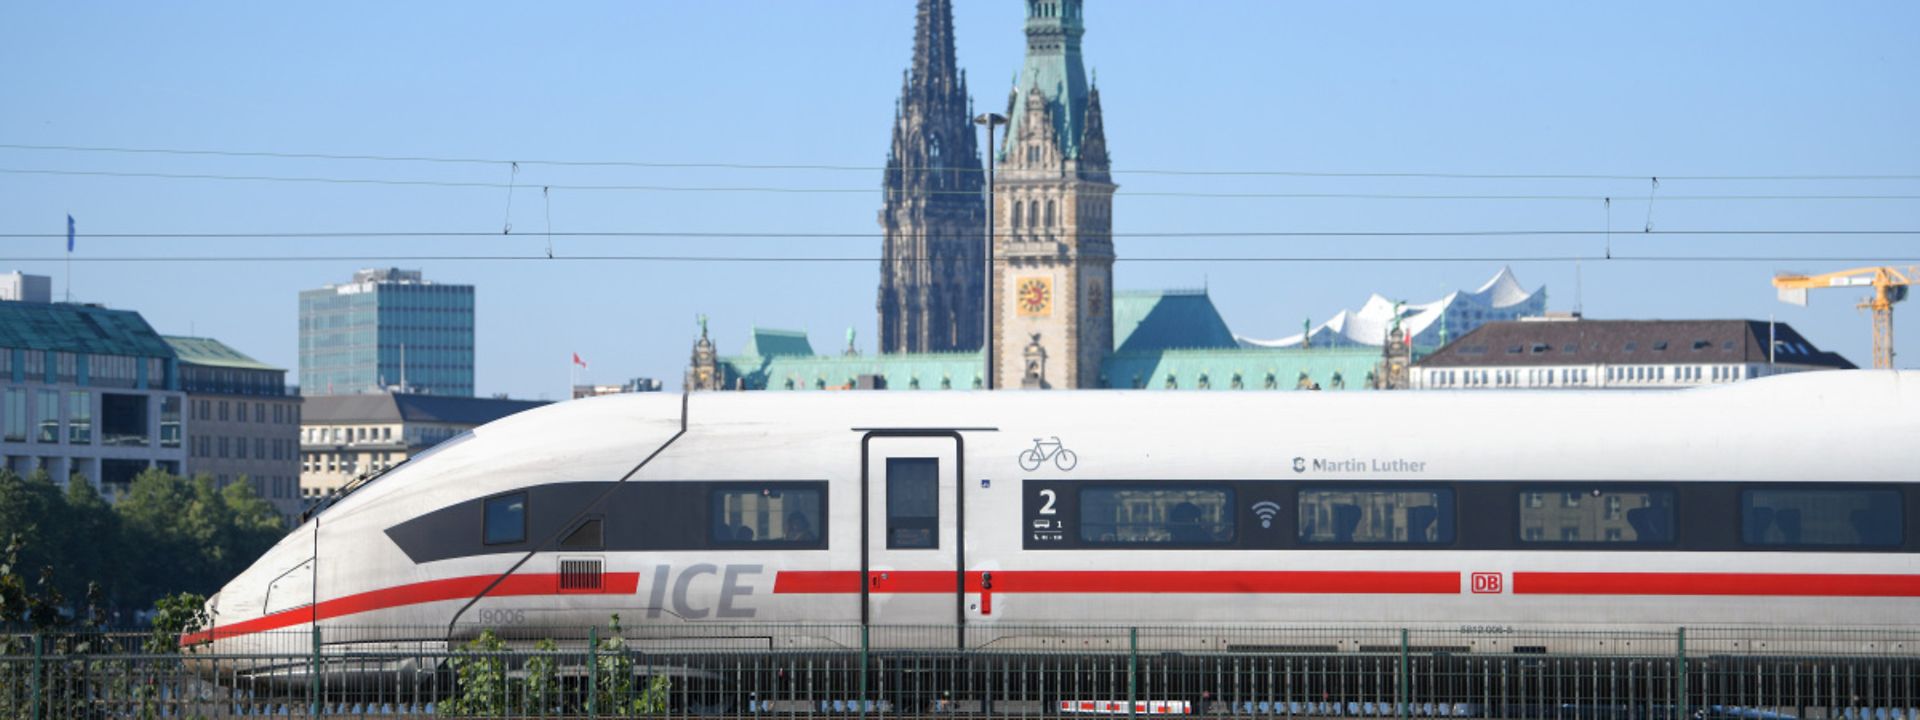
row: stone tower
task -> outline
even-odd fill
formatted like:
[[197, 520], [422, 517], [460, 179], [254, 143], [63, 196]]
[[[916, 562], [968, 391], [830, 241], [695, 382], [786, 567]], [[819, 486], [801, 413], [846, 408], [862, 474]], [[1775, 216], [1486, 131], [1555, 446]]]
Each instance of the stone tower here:
[[[1083, 0], [1027, 0], [1027, 50], [1024, 68], [1009, 100], [1010, 128], [995, 180], [995, 248], [992, 368], [997, 388], [1103, 388], [1102, 361], [1113, 350], [1111, 209], [1113, 193], [1098, 90], [1088, 83], [1081, 55]], [[1041, 349], [1043, 378], [1027, 378], [1029, 346]]]
[[878, 297], [879, 345], [882, 353], [969, 351], [980, 348], [984, 317], [983, 298], [985, 288], [983, 176], [964, 73], [956, 67], [951, 0], [919, 0], [912, 67], [905, 73], [884, 180], [885, 199], [878, 218], [884, 233]]

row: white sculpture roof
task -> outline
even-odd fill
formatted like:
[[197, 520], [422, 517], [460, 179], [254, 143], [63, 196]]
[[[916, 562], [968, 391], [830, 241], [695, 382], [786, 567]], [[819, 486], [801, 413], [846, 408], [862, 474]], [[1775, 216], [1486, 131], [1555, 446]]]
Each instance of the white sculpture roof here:
[[[1546, 298], [1545, 286], [1529, 291], [1525, 290], [1509, 268], [1503, 267], [1494, 277], [1472, 292], [1454, 292], [1427, 303], [1408, 303], [1398, 307], [1402, 327], [1412, 334], [1415, 346], [1435, 347], [1442, 344], [1440, 336], [1441, 318], [1446, 317], [1447, 338], [1456, 338], [1490, 320], [1507, 320], [1544, 314]], [[1276, 339], [1260, 339], [1236, 336], [1236, 340], [1244, 347], [1299, 347], [1311, 336], [1310, 347], [1382, 346], [1396, 316], [1396, 302], [1376, 293], [1357, 311], [1343, 310], [1305, 335], [1297, 334]]]

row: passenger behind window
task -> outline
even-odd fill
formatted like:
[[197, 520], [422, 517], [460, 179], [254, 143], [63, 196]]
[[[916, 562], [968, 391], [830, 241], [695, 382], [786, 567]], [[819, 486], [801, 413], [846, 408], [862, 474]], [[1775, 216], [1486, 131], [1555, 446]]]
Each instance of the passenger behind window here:
[[1334, 504], [1333, 509], [1333, 531], [1335, 543], [1352, 543], [1359, 524], [1363, 515], [1361, 508], [1353, 504]]
[[734, 534], [734, 540], [741, 542], [752, 542], [755, 538], [755, 532], [753, 528], [744, 525], [735, 529]]
[[817, 538], [806, 515], [798, 511], [788, 513], [786, 520], [786, 540], [793, 542], [816, 542]]
[[1431, 528], [1436, 524], [1439, 518], [1438, 508], [1433, 506], [1417, 506], [1407, 509], [1408, 526], [1408, 541], [1414, 543], [1424, 543], [1437, 542], [1438, 534], [1431, 532]]
[[1179, 502], [1169, 512], [1169, 531], [1173, 543], [1199, 543], [1211, 541], [1213, 537], [1200, 525], [1202, 513], [1199, 507], [1189, 502]]

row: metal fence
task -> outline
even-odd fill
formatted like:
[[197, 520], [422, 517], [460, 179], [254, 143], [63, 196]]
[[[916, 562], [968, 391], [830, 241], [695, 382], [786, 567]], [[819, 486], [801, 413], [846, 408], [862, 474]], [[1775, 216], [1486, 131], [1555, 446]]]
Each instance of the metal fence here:
[[143, 633], [0, 634], [0, 719], [304, 716], [335, 717], [517, 717], [750, 716], [770, 718], [963, 715], [1003, 717], [1180, 714], [1247, 717], [1532, 718], [1563, 720], [1920, 720], [1920, 631], [1691, 628], [1656, 631], [1538, 631], [1500, 626], [1433, 628], [1256, 627], [776, 626], [686, 624], [551, 632], [511, 628], [467, 631], [449, 641], [444, 628], [339, 627], [259, 634], [221, 652], [176, 652]]

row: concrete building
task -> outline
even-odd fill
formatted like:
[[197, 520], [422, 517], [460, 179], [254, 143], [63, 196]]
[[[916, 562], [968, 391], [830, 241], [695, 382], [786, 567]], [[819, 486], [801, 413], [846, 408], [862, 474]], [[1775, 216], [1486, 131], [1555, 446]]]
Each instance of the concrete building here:
[[305, 505], [299, 491], [300, 396], [288, 391], [285, 381], [286, 370], [262, 363], [213, 338], [166, 336], [178, 358], [182, 389], [186, 394], [189, 419], [186, 441], [188, 449], [187, 474], [212, 476], [221, 487], [244, 479], [252, 484], [257, 494], [286, 516], [297, 515]]
[[44, 467], [62, 486], [74, 475], [83, 476], [110, 499], [125, 493], [136, 474], [153, 467], [180, 474], [186, 463], [184, 402], [174, 350], [138, 313], [70, 303], [51, 303], [44, 277], [24, 276], [22, 300], [0, 301], [0, 463], [22, 475]]
[[1488, 323], [1414, 364], [1410, 380], [1412, 389], [1602, 388], [1649, 389], [1708, 385], [1809, 370], [1851, 369], [1856, 366], [1838, 354], [1819, 350], [1788, 325], [1754, 320], [1585, 320], [1572, 317]]
[[639, 392], [658, 392], [662, 390], [663, 384], [658, 379], [639, 377], [618, 385], [610, 384], [577, 384], [572, 387], [571, 397], [574, 399]]
[[397, 388], [412, 393], [470, 397], [474, 394], [474, 286], [427, 282], [419, 271], [384, 268], [358, 271], [351, 282], [300, 292], [300, 386], [304, 395], [375, 393]]
[[493, 420], [548, 403], [535, 401], [394, 393], [356, 395], [306, 396], [301, 411], [300, 442], [300, 490], [309, 500], [323, 496], [360, 476], [391, 468], [415, 454]]
[[0, 275], [0, 301], [51, 302], [51, 278], [46, 276], [29, 275], [16, 271]]

